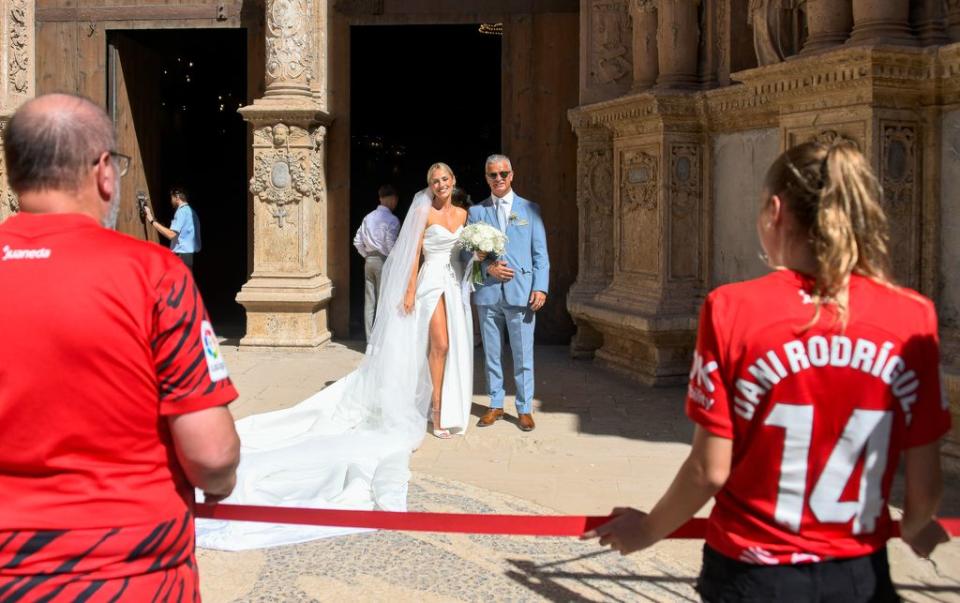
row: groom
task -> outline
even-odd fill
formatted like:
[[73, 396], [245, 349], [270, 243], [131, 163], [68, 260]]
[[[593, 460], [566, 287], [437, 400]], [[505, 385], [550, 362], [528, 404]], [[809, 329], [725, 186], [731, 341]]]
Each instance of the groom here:
[[502, 345], [504, 332], [508, 334], [513, 360], [517, 410], [520, 430], [531, 431], [536, 427], [531, 413], [534, 391], [533, 344], [535, 313], [545, 304], [549, 278], [549, 264], [545, 231], [540, 215], [539, 206], [516, 195], [512, 189], [513, 172], [510, 159], [503, 155], [492, 155], [486, 159], [485, 174], [492, 195], [481, 203], [470, 208], [468, 223], [483, 222], [498, 228], [505, 233], [508, 240], [504, 256], [483, 258], [484, 283], [476, 287], [472, 301], [477, 307], [484, 349], [491, 408], [478, 422], [479, 427], [489, 426], [503, 417], [504, 395], [502, 361]]

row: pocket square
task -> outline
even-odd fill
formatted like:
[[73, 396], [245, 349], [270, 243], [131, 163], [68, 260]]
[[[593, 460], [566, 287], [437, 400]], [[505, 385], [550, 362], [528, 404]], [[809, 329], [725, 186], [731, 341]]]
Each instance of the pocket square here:
[[530, 223], [526, 220], [520, 218], [516, 213], [511, 213], [508, 220], [510, 224], [517, 226], [525, 226]]

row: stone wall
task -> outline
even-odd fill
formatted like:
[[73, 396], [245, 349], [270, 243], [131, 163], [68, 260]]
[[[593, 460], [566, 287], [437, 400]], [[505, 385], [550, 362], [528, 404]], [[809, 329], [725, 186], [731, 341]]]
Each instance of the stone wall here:
[[779, 153], [781, 145], [779, 129], [768, 128], [714, 135], [711, 142], [713, 185], [713, 210], [711, 254], [712, 286], [758, 277], [769, 270], [759, 258], [760, 248], [755, 227], [757, 210], [768, 160]]
[[946, 389], [951, 400], [954, 417], [954, 438], [960, 441], [960, 351], [960, 108], [953, 108], [942, 115], [940, 127], [940, 159], [941, 163], [940, 178], [941, 203], [940, 212], [940, 249], [939, 276], [941, 285], [938, 308], [942, 337], [942, 359], [944, 363], [944, 375]]
[[[578, 330], [570, 351], [578, 357], [589, 356], [651, 384], [683, 380], [688, 369], [697, 308], [705, 293], [717, 285], [762, 274], [754, 225], [761, 180], [770, 162], [786, 147], [809, 140], [850, 139], [867, 154], [884, 188], [884, 206], [890, 219], [895, 279], [936, 300], [940, 314], [946, 383], [956, 409], [960, 399], [960, 287], [955, 267], [960, 259], [960, 233], [957, 165], [960, 154], [960, 8], [933, 2], [916, 3], [912, 12], [908, 0], [868, 1], [809, 0], [801, 5], [773, 1], [581, 0], [581, 105], [569, 116], [579, 140], [580, 185], [578, 191], [581, 225], [580, 273], [569, 306]], [[689, 206], [702, 213], [700, 221], [687, 218]], [[677, 150], [683, 149], [690, 164], [681, 168]], [[598, 185], [597, 174], [611, 176], [610, 186]], [[701, 166], [696, 178], [687, 177], [693, 164]]]

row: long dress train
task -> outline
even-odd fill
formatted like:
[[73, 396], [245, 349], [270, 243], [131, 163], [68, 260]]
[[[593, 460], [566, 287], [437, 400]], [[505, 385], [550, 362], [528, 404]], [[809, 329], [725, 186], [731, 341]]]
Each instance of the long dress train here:
[[[247, 417], [236, 423], [242, 445], [237, 487], [225, 503], [319, 508], [406, 511], [410, 454], [424, 438], [432, 388], [427, 360], [429, 321], [442, 295], [445, 300], [449, 345], [442, 395], [441, 426], [461, 434], [466, 431], [472, 402], [473, 336], [469, 299], [456, 244], [458, 234], [436, 224], [425, 229], [430, 197], [423, 192], [414, 200], [395, 247], [385, 266], [377, 317], [367, 352], [358, 369], [292, 408]], [[197, 543], [199, 547], [227, 550], [241, 550], [289, 544], [360, 531], [352, 528], [305, 527], [249, 522], [197, 520]], [[398, 309], [422, 232], [424, 261], [417, 279], [416, 308], [409, 316]]]

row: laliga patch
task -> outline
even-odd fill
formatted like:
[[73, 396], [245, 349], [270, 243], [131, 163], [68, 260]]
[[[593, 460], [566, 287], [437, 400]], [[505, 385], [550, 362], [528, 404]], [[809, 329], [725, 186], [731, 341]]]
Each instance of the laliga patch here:
[[216, 382], [228, 378], [228, 372], [220, 350], [216, 336], [210, 322], [206, 321], [202, 321], [201, 328], [201, 337], [204, 350], [204, 355], [207, 365], [209, 375], [212, 382]]

